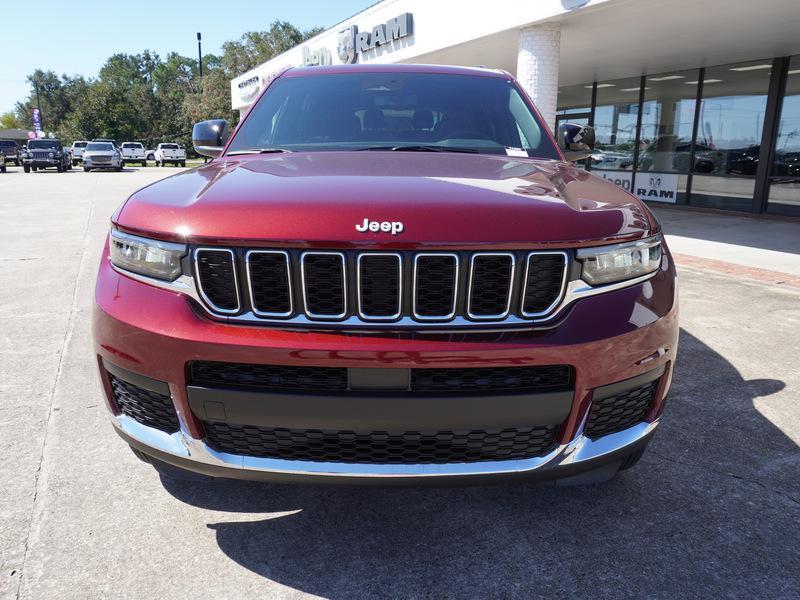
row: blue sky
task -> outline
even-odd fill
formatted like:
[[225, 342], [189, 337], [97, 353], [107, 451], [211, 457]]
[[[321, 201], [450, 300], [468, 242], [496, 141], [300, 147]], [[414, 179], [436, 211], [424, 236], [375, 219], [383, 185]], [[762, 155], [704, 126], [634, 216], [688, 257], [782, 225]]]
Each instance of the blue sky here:
[[70, 5], [62, 1], [41, 0], [35, 3], [15, 1], [2, 3], [0, 18], [4, 22], [2, 44], [8, 51], [0, 61], [0, 113], [11, 110], [15, 103], [28, 95], [25, 77], [37, 68], [63, 73], [94, 77], [107, 57], [117, 52], [136, 53], [149, 48], [163, 56], [172, 50], [188, 56], [197, 56], [196, 31], [203, 34], [203, 53], [219, 53], [223, 42], [241, 37], [245, 31], [266, 29], [276, 19], [288, 21], [303, 30], [316, 26], [329, 27], [371, 5], [376, 0], [269, 0], [249, 2], [226, 2], [203, 0], [188, 2], [104, 2], [85, 0]]

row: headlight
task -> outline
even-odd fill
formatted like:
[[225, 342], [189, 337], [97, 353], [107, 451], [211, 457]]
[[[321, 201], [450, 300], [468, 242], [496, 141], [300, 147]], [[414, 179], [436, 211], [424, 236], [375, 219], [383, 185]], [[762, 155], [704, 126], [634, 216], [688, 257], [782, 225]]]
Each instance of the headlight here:
[[53, 158], [54, 157], [54, 153], [53, 152], [49, 152], [48, 154], [49, 158]]
[[135, 236], [112, 229], [110, 236], [110, 259], [115, 266], [135, 273], [169, 281], [176, 279], [181, 273], [181, 258], [186, 255], [187, 249], [186, 245], [166, 242]]
[[662, 240], [660, 235], [641, 240], [602, 247], [584, 248], [577, 250], [577, 258], [582, 264], [582, 279], [592, 285], [599, 285], [617, 282], [642, 276], [654, 272], [659, 268], [662, 252]]

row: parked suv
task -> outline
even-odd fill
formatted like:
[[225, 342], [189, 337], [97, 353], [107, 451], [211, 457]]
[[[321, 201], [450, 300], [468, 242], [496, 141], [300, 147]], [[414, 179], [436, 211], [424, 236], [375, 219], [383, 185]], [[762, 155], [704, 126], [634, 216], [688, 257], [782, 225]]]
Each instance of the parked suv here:
[[54, 168], [59, 172], [69, 171], [72, 167], [71, 156], [57, 139], [33, 139], [28, 141], [27, 144], [20, 153], [24, 172], [28, 174], [31, 170], [36, 171], [40, 169]]
[[14, 162], [15, 166], [19, 166], [20, 162], [19, 149], [17, 142], [12, 140], [0, 140], [0, 155], [3, 155], [6, 163]]
[[126, 164], [135, 162], [141, 164], [142, 168], [147, 166], [144, 145], [138, 142], [124, 142], [121, 147], [122, 161], [123, 166]]
[[679, 336], [675, 268], [657, 219], [638, 198], [568, 162], [588, 158], [595, 140], [592, 128], [563, 123], [556, 143], [521, 87], [504, 71], [415, 65], [357, 65], [290, 69], [274, 79], [228, 141], [228, 123], [219, 119], [194, 126], [194, 149], [214, 159], [206, 165], [157, 182], [133, 194], [114, 213], [97, 280], [93, 325], [97, 362], [114, 428], [138, 456], [166, 474], [286, 481], [441, 482], [503, 477], [550, 480], [570, 484], [601, 482], [637, 462], [658, 425], [671, 380]]

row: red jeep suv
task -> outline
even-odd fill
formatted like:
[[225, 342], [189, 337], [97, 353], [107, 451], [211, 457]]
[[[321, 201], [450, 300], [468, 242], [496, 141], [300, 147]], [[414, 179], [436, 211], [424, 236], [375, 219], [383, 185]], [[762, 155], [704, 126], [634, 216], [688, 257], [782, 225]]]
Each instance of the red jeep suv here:
[[523, 90], [508, 73], [484, 69], [407, 65], [361, 65], [288, 69], [272, 80], [232, 135], [223, 120], [199, 122], [193, 132], [195, 147], [214, 160], [137, 191], [115, 212], [98, 274], [93, 322], [97, 361], [114, 428], [139, 457], [167, 475], [293, 481], [356, 482], [463, 482], [503, 476], [573, 484], [601, 482], [638, 461], [658, 424], [674, 365], [678, 334], [675, 268], [654, 215], [637, 198], [568, 162], [587, 158], [595, 141], [592, 128], [562, 123], [555, 141]]

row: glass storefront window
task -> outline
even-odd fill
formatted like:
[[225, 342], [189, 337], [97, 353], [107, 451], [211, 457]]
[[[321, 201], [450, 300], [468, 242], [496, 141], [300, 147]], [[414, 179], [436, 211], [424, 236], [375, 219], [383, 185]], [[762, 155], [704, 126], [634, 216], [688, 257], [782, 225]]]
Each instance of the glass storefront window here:
[[642, 111], [640, 144], [637, 171], [688, 173], [689, 169], [699, 71], [693, 70], [647, 76], [645, 82], [644, 100]]
[[776, 213], [800, 215], [800, 56], [795, 56], [790, 60], [786, 83], [786, 89], [781, 109], [773, 162], [770, 169], [771, 179], [767, 211]]
[[626, 171], [632, 170], [636, 135], [636, 129], [639, 106], [640, 77], [602, 82], [597, 83], [597, 99], [594, 117], [594, 124], [596, 135], [596, 151], [592, 157], [591, 168], [599, 170]]
[[[746, 210], [751, 209], [754, 182], [745, 180], [738, 182], [725, 181], [725, 177], [754, 178], [758, 167], [761, 138], [765, 116], [772, 61], [768, 59], [759, 61], [706, 68], [703, 84], [703, 97], [701, 103], [694, 169], [696, 174], [693, 180], [691, 204], [725, 209]], [[715, 177], [706, 177], [700, 173], [707, 173]]]
[[563, 86], [558, 89], [557, 102], [557, 115], [580, 114], [586, 114], [591, 112], [592, 84], [579, 84], [581, 85]]

